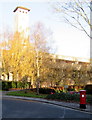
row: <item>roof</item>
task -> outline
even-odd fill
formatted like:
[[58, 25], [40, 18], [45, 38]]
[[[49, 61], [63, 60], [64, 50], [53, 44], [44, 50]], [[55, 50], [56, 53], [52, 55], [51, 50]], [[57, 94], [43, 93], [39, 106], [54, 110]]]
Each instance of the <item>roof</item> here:
[[13, 12], [17, 12], [15, 11], [19, 8], [30, 11], [30, 9], [20, 6], [18, 6], [18, 8], [17, 6]]
[[86, 63], [90, 63], [90, 59], [77, 57], [67, 56], [62, 55], [52, 54], [54, 58], [68, 61], [80, 62], [83, 63], [81, 62]]

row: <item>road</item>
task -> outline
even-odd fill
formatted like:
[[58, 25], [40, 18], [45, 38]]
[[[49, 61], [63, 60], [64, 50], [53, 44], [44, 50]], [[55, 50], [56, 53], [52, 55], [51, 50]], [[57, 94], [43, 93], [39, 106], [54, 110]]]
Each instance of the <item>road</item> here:
[[2, 118], [92, 118], [92, 113], [91, 115], [87, 113], [80, 111], [75, 110], [68, 108], [63, 107], [55, 105], [44, 103], [33, 101], [23, 100], [11, 98], [4, 98], [3, 96], [2, 101]]

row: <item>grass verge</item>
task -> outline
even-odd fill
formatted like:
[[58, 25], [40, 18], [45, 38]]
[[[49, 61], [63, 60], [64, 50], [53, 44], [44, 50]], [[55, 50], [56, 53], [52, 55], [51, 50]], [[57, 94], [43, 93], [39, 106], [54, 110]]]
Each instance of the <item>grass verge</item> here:
[[27, 93], [24, 91], [11, 91], [13, 92], [9, 92], [5, 95], [19, 96], [27, 97], [40, 98], [46, 98], [47, 95], [43, 94], [41, 94], [37, 95], [36, 92], [27, 92]]
[[[38, 98], [42, 98], [47, 99], [60, 101], [73, 102], [77, 102], [77, 104], [80, 100], [80, 95], [76, 94], [72, 94], [62, 93], [48, 94], [41, 94], [37, 95], [36, 92], [30, 91], [10, 91], [12, 92], [8, 92], [6, 95], [18, 96], [29, 97]], [[92, 104], [92, 95], [87, 95], [86, 99], [87, 97], [86, 101], [87, 103]]]

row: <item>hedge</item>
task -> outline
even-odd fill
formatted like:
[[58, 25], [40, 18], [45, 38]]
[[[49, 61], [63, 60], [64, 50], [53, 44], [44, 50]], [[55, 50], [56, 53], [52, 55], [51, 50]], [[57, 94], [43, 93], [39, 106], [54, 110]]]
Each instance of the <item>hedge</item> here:
[[49, 99], [64, 100], [65, 101], [79, 101], [79, 94], [73, 94], [61, 92], [62, 93], [57, 93], [48, 95], [46, 98]]
[[[42, 94], [49, 94], [57, 92], [54, 90], [56, 89], [48, 88], [39, 88], [39, 93]], [[30, 91], [36, 92], [38, 90], [35, 88], [29, 90], [32, 90]]]
[[88, 84], [90, 85], [86, 85], [84, 89], [85, 89], [87, 94], [92, 94], [92, 84]]
[[19, 81], [18, 82], [14, 81], [2, 81], [2, 90], [4, 90], [8, 91], [9, 89], [16, 88], [22, 88], [27, 89], [25, 88], [30, 88], [30, 84], [32, 83], [28, 82], [24, 83]]
[[[58, 100], [68, 101], [79, 102], [80, 100], [80, 94], [73, 94], [67, 93], [61, 92], [63, 93], [58, 93], [46, 95], [48, 96], [46, 97], [47, 99]], [[86, 102], [90, 104], [92, 104], [92, 95], [86, 95]]]

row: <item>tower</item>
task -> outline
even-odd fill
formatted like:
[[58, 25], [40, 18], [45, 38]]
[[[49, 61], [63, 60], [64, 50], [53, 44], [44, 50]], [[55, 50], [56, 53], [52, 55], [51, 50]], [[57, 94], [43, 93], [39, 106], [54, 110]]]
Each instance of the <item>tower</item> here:
[[14, 32], [18, 32], [22, 34], [23, 37], [24, 35], [24, 38], [28, 38], [29, 34], [29, 13], [30, 9], [23, 7], [19, 6], [17, 7], [16, 7], [14, 11], [13, 11], [15, 15], [14, 18]]

